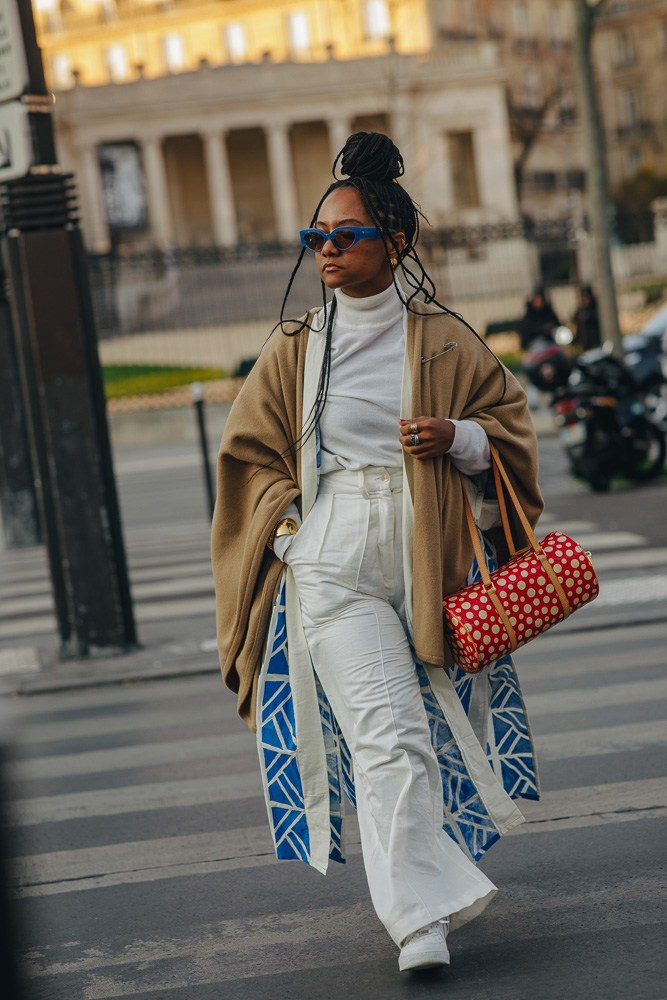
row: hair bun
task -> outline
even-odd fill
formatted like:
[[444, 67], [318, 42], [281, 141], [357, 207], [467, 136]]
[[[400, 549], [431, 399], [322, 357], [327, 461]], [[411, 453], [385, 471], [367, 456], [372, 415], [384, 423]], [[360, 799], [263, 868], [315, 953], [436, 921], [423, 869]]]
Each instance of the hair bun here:
[[400, 151], [388, 136], [375, 132], [369, 133], [361, 131], [351, 135], [347, 140], [343, 149], [337, 158], [336, 163], [340, 160], [342, 174], [352, 177], [364, 177], [382, 182], [388, 182], [402, 176], [404, 172], [404, 165]]

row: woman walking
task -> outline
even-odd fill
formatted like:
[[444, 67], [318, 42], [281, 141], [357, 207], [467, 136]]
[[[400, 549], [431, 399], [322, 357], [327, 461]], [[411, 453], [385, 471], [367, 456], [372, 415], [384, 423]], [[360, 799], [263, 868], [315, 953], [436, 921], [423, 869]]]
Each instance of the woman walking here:
[[[296, 323], [280, 320], [231, 411], [221, 445], [212, 543], [221, 663], [226, 684], [237, 693], [239, 713], [256, 732], [270, 822], [279, 858], [301, 858], [324, 873], [329, 859], [344, 860], [343, 791], [357, 808], [364, 863], [375, 911], [398, 947], [402, 971], [448, 963], [447, 933], [482, 912], [497, 889], [474, 863], [498, 837], [523, 821], [512, 798], [539, 795], [531, 739], [516, 676], [509, 657], [474, 678], [454, 668], [442, 627], [442, 598], [458, 590], [474, 570], [461, 485], [467, 490], [480, 530], [493, 527], [496, 506], [485, 484], [493, 440], [532, 524], [540, 514], [536, 443], [523, 390], [470, 328], [437, 302], [416, 250], [420, 212], [397, 179], [404, 172], [400, 152], [385, 135], [356, 133], [337, 158], [344, 176], [329, 186], [316, 210], [285, 298], [304, 255], [313, 253], [328, 301]], [[399, 266], [410, 292], [403, 292], [394, 275]], [[484, 534], [488, 559], [496, 558], [490, 538]]]

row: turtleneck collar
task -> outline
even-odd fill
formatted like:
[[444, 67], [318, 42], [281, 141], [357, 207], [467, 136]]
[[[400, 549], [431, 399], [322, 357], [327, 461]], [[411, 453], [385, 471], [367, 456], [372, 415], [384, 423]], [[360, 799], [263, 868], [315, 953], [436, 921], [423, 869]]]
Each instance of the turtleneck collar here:
[[350, 296], [338, 288], [335, 294], [337, 305], [336, 317], [338, 322], [347, 327], [373, 327], [393, 325], [402, 317], [404, 306], [403, 299], [399, 297], [393, 282], [387, 289], [375, 295], [359, 298]]

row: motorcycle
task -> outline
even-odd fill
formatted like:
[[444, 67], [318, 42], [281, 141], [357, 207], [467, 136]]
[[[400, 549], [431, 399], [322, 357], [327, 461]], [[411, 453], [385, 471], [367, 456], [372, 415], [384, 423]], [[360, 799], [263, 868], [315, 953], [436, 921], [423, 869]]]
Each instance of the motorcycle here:
[[667, 332], [658, 331], [654, 333], [641, 331], [640, 333], [627, 335], [624, 339], [625, 362], [644, 394], [643, 398], [649, 419], [660, 428], [663, 433], [667, 433]]
[[530, 381], [541, 390], [551, 392], [551, 406], [573, 474], [587, 482], [593, 491], [600, 492], [608, 490], [613, 476], [619, 474], [637, 482], [649, 480], [660, 473], [665, 464], [666, 446], [664, 433], [648, 416], [645, 398], [646, 388], [625, 363], [603, 348], [596, 348], [576, 357], [570, 356], [564, 348], [573, 340], [569, 328], [561, 327], [555, 331], [555, 341], [534, 342], [524, 356], [523, 369]]

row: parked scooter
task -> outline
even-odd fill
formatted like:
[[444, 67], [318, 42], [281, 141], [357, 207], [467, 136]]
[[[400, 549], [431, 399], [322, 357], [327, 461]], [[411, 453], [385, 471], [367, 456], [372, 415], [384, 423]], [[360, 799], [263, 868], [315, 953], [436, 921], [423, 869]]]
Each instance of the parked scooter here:
[[642, 332], [624, 337], [625, 362], [642, 392], [648, 418], [664, 433], [667, 433], [667, 333]]
[[664, 465], [666, 449], [664, 432], [648, 418], [642, 386], [629, 367], [603, 348], [593, 350], [572, 358], [564, 348], [573, 340], [569, 328], [559, 327], [555, 333], [555, 341], [534, 343], [524, 357], [523, 368], [530, 381], [542, 390], [552, 392], [551, 405], [573, 474], [585, 480], [594, 491], [607, 491], [614, 475], [620, 474], [635, 481], [645, 481], [659, 474]]

